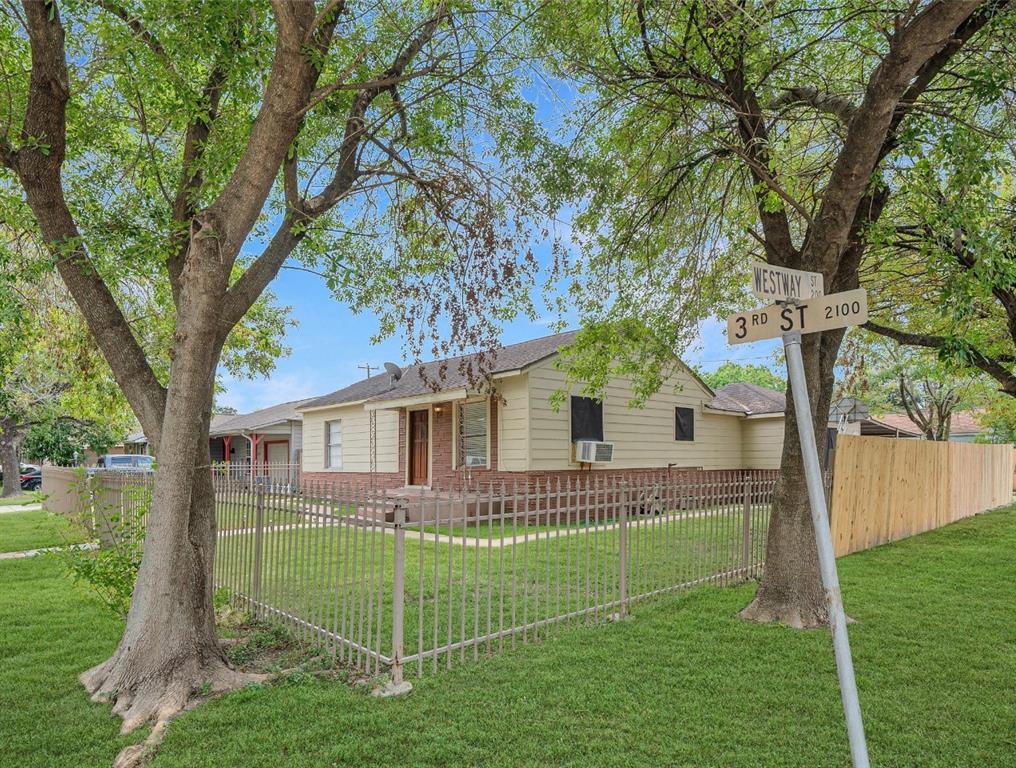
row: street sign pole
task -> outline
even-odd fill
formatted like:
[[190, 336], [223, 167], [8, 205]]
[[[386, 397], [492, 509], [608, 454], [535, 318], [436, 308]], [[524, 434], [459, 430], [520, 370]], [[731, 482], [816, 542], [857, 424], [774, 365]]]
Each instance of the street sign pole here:
[[785, 352], [801, 447], [813, 525], [815, 530], [821, 576], [826, 597], [842, 702], [845, 714], [850, 749], [854, 768], [866, 768], [870, 766], [847, 632], [846, 619], [840, 591], [821, 471], [802, 356], [800, 331], [792, 331], [782, 335]]

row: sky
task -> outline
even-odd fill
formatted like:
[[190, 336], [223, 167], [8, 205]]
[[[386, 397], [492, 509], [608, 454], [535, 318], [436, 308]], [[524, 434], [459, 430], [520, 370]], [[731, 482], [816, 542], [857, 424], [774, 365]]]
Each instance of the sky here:
[[[272, 285], [280, 303], [291, 307], [296, 326], [288, 330], [285, 342], [292, 350], [289, 356], [279, 359], [275, 370], [268, 379], [238, 380], [223, 374], [222, 379], [224, 390], [217, 398], [217, 405], [232, 407], [243, 413], [283, 402], [326, 394], [366, 377], [366, 371], [358, 367], [369, 364], [374, 374], [386, 360], [400, 364], [407, 362], [400, 339], [392, 338], [374, 347], [369, 340], [377, 329], [377, 318], [369, 312], [354, 316], [347, 306], [335, 300], [319, 277], [305, 272], [284, 269]], [[732, 346], [727, 343], [725, 323], [709, 319], [700, 325], [698, 340], [681, 358], [687, 363], [711, 372], [727, 359], [774, 366], [774, 353], [780, 342], [775, 340]], [[547, 314], [534, 321], [522, 317], [505, 326], [501, 342], [509, 344], [544, 336], [554, 331], [550, 326], [560, 318], [555, 314]], [[549, 246], [535, 243], [534, 251], [545, 265], [549, 260]], [[578, 327], [578, 317], [566, 315], [563, 319], [570, 328]]]

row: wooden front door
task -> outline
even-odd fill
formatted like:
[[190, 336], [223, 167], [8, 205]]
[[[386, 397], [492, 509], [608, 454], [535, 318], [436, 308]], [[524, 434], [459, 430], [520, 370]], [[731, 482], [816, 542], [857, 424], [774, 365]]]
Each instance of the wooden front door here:
[[429, 478], [428, 466], [429, 462], [429, 410], [424, 410], [409, 411], [409, 484], [414, 485], [427, 485]]

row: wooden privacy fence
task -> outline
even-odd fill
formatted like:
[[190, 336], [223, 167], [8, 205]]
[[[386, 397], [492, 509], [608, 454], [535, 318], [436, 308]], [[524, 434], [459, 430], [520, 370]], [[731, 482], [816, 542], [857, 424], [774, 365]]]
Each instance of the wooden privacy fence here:
[[1014, 452], [1012, 445], [989, 445], [840, 435], [837, 442], [831, 499], [831, 526], [836, 556], [842, 556], [927, 531], [1011, 502]]

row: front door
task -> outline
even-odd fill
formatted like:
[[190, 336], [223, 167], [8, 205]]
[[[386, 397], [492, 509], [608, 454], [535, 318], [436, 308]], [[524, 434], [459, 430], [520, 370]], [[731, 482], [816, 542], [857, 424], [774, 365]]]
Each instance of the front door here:
[[428, 485], [429, 443], [429, 410], [424, 410], [409, 411], [409, 484], [414, 485]]

